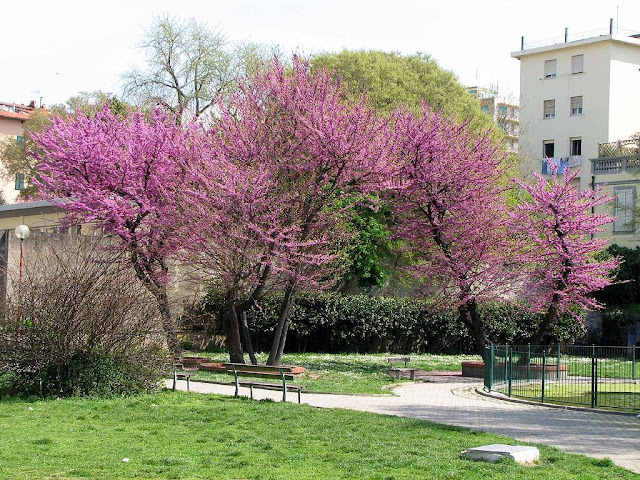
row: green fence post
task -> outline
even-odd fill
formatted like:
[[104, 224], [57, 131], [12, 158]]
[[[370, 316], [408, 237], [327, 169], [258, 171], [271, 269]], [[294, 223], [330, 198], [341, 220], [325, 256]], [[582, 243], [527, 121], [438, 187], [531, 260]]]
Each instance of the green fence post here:
[[507, 381], [508, 377], [508, 364], [509, 346], [507, 345], [505, 346], [504, 363], [504, 370], [502, 380], [503, 382]]
[[635, 366], [636, 360], [636, 348], [638, 347], [632, 346], [632, 379], [635, 380], [636, 380], [636, 364]]
[[511, 397], [512, 395], [512, 381], [513, 371], [513, 367], [512, 356], [513, 352], [512, 348], [509, 354], [509, 358], [508, 375], [509, 373], [508, 382], [508, 396]]
[[527, 364], [527, 381], [531, 380], [530, 379], [531, 373], [530, 374], [531, 358], [531, 345], [529, 344], [527, 344], [527, 360], [526, 358]]
[[488, 386], [489, 390], [492, 390], [494, 381], [494, 370], [495, 354], [495, 350], [493, 345], [489, 347], [489, 353], [490, 361], [488, 366], [485, 366], [485, 368], [488, 368]]
[[541, 403], [545, 403], [545, 384], [546, 362], [546, 352], [547, 351], [543, 350], [542, 355], [542, 362], [541, 383]]
[[596, 389], [597, 391], [597, 377], [596, 379], [597, 371], [597, 361], [595, 353], [595, 346], [592, 346], [592, 358], [591, 381], [591, 408], [595, 408], [597, 404]]

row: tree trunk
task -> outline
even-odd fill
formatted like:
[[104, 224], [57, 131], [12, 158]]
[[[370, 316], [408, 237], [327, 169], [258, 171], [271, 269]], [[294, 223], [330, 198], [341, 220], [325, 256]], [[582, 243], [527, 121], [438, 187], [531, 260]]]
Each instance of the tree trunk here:
[[483, 355], [485, 347], [488, 343], [483, 324], [478, 311], [476, 300], [472, 300], [463, 304], [458, 307], [459, 318], [469, 329], [473, 337], [477, 354]]
[[227, 336], [226, 340], [227, 346], [229, 352], [230, 362], [235, 363], [245, 363], [244, 355], [241, 343], [240, 331], [240, 327], [234, 302], [229, 298], [227, 298], [223, 307], [222, 317], [223, 323], [225, 326]]
[[278, 323], [275, 330], [269, 357], [267, 361], [267, 365], [279, 365], [282, 357], [286, 340], [289, 324], [290, 309], [295, 286], [291, 282], [287, 287], [279, 313]]
[[246, 317], [246, 312], [242, 311], [239, 315], [243, 332], [245, 347], [249, 356], [250, 360], [253, 365], [257, 365], [257, 360], [255, 356], [250, 335], [250, 331], [248, 325]]
[[556, 307], [553, 301], [552, 301], [538, 329], [534, 335], [531, 340], [531, 345], [536, 346], [543, 345], [550, 326], [555, 319], [558, 312]]
[[176, 326], [170, 310], [170, 305], [166, 288], [166, 287], [158, 287], [156, 298], [161, 318], [163, 330], [165, 334], [169, 351], [174, 358], [179, 358], [182, 354], [178, 339]]

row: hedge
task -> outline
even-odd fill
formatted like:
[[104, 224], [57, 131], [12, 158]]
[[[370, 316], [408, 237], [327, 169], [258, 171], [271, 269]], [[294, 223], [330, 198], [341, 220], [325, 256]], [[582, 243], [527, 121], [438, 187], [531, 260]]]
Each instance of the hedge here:
[[[291, 325], [287, 340], [287, 351], [298, 352], [306, 351], [336, 353], [347, 352], [365, 353], [380, 352], [454, 353], [474, 351], [473, 341], [454, 310], [441, 310], [428, 301], [405, 298], [372, 297], [364, 295], [321, 294], [301, 293], [296, 298], [292, 308]], [[526, 344], [533, 334], [542, 316], [531, 312], [520, 305], [506, 302], [491, 302], [480, 305], [480, 312], [487, 326], [488, 338], [495, 344]], [[264, 296], [259, 305], [248, 312], [247, 319], [252, 332], [254, 349], [259, 352], [269, 349], [277, 318], [277, 311], [282, 299], [281, 293]], [[553, 341], [572, 342], [586, 333], [584, 325], [568, 314], [562, 317], [553, 327]], [[212, 292], [206, 299], [205, 306], [219, 331], [223, 330], [220, 320], [221, 295]]]

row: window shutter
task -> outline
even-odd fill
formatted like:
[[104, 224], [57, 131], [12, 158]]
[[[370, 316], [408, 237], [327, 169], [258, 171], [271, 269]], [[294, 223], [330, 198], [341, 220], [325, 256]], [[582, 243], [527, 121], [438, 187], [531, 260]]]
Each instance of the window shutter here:
[[545, 73], [545, 78], [551, 78], [556, 77], [556, 60], [554, 59], [552, 60], [546, 60], [545, 63], [545, 67], [544, 75]]
[[583, 55], [575, 55], [577, 56], [572, 56], [572, 74], [584, 73], [583, 72], [583, 67], [584, 59]]
[[544, 103], [544, 118], [551, 118], [555, 117], [555, 100], [545, 100]]
[[615, 215], [618, 217], [614, 224], [614, 231], [621, 232], [634, 232], [634, 192], [632, 188], [616, 189], [616, 193], [617, 197], [616, 202]]
[[583, 97], [581, 96], [577, 96], [575, 97], [571, 97], [571, 114], [574, 115], [581, 114], [583, 110]]

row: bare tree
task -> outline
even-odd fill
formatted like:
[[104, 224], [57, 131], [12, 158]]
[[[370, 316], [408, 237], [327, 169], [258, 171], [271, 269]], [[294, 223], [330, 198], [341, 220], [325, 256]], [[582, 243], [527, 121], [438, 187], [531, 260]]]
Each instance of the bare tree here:
[[141, 46], [146, 55], [146, 68], [136, 68], [123, 75], [125, 97], [135, 103], [160, 105], [174, 114], [179, 121], [195, 119], [210, 111], [218, 95], [224, 95], [231, 90], [238, 78], [254, 73], [268, 56], [273, 56], [275, 51], [253, 43], [241, 44], [230, 42], [222, 31], [192, 18], [186, 22], [166, 14], [157, 18], [151, 28], [144, 34]]

